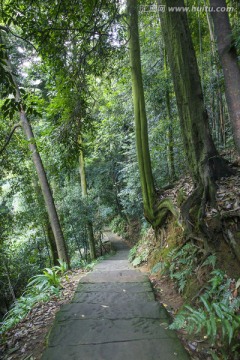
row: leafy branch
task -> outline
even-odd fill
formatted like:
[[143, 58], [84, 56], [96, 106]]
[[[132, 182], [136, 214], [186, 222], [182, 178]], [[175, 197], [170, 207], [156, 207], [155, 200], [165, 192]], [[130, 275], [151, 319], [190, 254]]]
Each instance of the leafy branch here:
[[2, 154], [10, 142], [11, 139], [14, 133], [17, 128], [21, 127], [21, 123], [20, 122], [16, 124], [15, 124], [12, 129], [10, 133], [6, 139], [6, 141], [4, 145], [0, 150], [0, 155]]

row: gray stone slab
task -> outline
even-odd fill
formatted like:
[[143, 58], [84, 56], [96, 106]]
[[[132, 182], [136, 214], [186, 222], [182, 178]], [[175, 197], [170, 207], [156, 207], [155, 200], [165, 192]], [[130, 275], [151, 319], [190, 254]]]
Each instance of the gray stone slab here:
[[81, 279], [81, 283], [102, 283], [121, 282], [145, 282], [149, 281], [147, 276], [142, 274], [139, 272], [135, 270], [122, 270], [122, 271], [100, 272], [93, 272], [88, 274], [84, 277]]
[[48, 347], [43, 355], [42, 360], [161, 360], [187, 360], [189, 357], [177, 337], [175, 332], [164, 329], [170, 318], [164, 308], [154, 301], [154, 297], [148, 277], [136, 270], [132, 270], [127, 260], [129, 252], [126, 246], [117, 235], [109, 234], [115, 246], [119, 251], [116, 255], [98, 264], [93, 271], [82, 278], [72, 303], [64, 305], [56, 315], [56, 319], [48, 339]]
[[94, 267], [94, 272], [103, 271], [109, 271], [120, 270], [124, 270], [133, 269], [133, 268], [128, 261], [129, 260], [121, 260], [111, 259], [109, 260], [105, 260]]
[[115, 304], [118, 303], [120, 307], [121, 306], [125, 307], [126, 303], [132, 302], [135, 303], [139, 301], [143, 302], [144, 301], [148, 302], [150, 301], [154, 301], [155, 299], [154, 295], [152, 291], [138, 293], [134, 293], [125, 291], [126, 292], [112, 292], [114, 293], [106, 292], [76, 292], [72, 301], [75, 302], [81, 303], [85, 302], [87, 303], [98, 304], [98, 303], [107, 305], [111, 304]]
[[101, 344], [95, 344], [79, 346], [62, 346], [58, 348], [52, 347], [46, 350], [41, 360], [189, 360], [190, 358], [185, 350], [177, 339], [165, 339], [164, 342], [159, 342], [159, 340], [153, 339], [151, 340], [145, 340], [109, 343]]
[[115, 261], [122, 260], [127, 260], [129, 255], [129, 250], [126, 251], [125, 249], [124, 251], [120, 251], [118, 252], [110, 258], [107, 260], [117, 260]]
[[149, 282], [137, 283], [86, 283], [79, 283], [79, 284], [76, 291], [79, 292], [111, 292], [109, 293], [118, 292], [123, 292], [127, 291], [128, 292], [139, 293], [147, 291], [152, 291], [152, 287], [150, 282], [148, 281]]
[[113, 257], [103, 260], [96, 265], [95, 265], [94, 269], [104, 264], [108, 264], [115, 265], [112, 263], [116, 263], [120, 265], [121, 263], [121, 265], [125, 265], [126, 267], [131, 266], [128, 260], [129, 259], [118, 259], [119, 253], [118, 255], [114, 255]]
[[67, 346], [95, 344], [110, 342], [128, 341], [150, 339], [177, 339], [176, 335], [173, 331], [167, 330], [160, 324], [160, 321], [155, 319], [136, 318], [134, 319], [120, 320], [98, 319], [92, 319], [72, 320], [64, 322], [58, 322], [57, 326], [53, 327], [49, 337], [49, 346], [60, 346], [63, 342]]
[[112, 319], [112, 320], [117, 319], [145, 318], [157, 319], [161, 319], [161, 322], [168, 322], [169, 317], [164, 307], [160, 306], [157, 302], [140, 302], [136, 303], [127, 303], [125, 307], [116, 305], [118, 304], [105, 305], [97, 304], [75, 303], [67, 304], [62, 306], [60, 311], [57, 313], [56, 318], [57, 321], [62, 321], [78, 319], [95, 319], [99, 318]]

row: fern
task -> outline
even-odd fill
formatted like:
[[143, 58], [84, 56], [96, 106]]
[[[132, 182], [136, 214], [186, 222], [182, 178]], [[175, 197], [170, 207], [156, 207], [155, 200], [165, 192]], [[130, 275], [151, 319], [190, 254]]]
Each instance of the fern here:
[[170, 278], [177, 281], [179, 292], [183, 292], [187, 284], [187, 280], [194, 270], [196, 254], [198, 250], [194, 245], [190, 244], [185, 244], [180, 250], [174, 249], [168, 253], [168, 262], [165, 267], [168, 268]]
[[233, 353], [237, 352], [240, 348], [239, 340], [238, 339], [240, 331], [240, 318], [239, 313], [240, 301], [240, 297], [233, 296], [231, 286], [232, 280], [227, 278], [221, 270], [215, 270], [211, 273], [212, 277], [209, 281], [210, 285], [202, 296], [199, 297], [199, 308], [197, 309], [187, 305], [176, 317], [174, 321], [170, 326], [170, 329], [185, 329], [190, 334], [197, 333], [195, 334], [205, 335], [211, 341], [212, 345], [219, 347], [220, 342], [223, 354], [229, 351]]
[[161, 272], [165, 269], [166, 265], [166, 263], [162, 262], [160, 262], [156, 264], [155, 265], [152, 269], [151, 272], [151, 274], [155, 274], [159, 272]]
[[137, 251], [138, 245], [135, 245], [134, 247], [130, 249], [128, 259], [131, 263], [132, 262], [136, 255]]
[[205, 261], [203, 262], [202, 266], [211, 266], [214, 270], [216, 263], [216, 259], [217, 261], [216, 255], [212, 254], [213, 255], [209, 255]]
[[[51, 268], [45, 268], [42, 274], [37, 275], [31, 278], [27, 286], [27, 290], [25, 292], [14, 304], [12, 308], [6, 315], [4, 318], [3, 324], [0, 329], [0, 333], [3, 333], [11, 328], [21, 321], [37, 303], [44, 301], [48, 301], [52, 295], [59, 296], [61, 287], [61, 279], [58, 274], [58, 270], [61, 270], [56, 267]], [[60, 264], [61, 269], [65, 267], [64, 264]]]

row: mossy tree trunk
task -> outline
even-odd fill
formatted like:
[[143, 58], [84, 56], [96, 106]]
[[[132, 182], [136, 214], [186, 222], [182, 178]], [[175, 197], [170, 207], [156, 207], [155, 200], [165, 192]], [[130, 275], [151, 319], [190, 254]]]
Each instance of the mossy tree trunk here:
[[204, 215], [205, 203], [210, 202], [213, 206], [215, 203], [215, 180], [223, 176], [228, 176], [231, 172], [224, 159], [220, 157], [216, 149], [211, 136], [209, 127], [208, 116], [204, 103], [199, 72], [188, 23], [186, 12], [168, 12], [168, 7], [180, 7], [184, 6], [184, 0], [163, 0], [158, 3], [166, 6], [166, 11], [160, 14], [163, 34], [173, 79], [178, 109], [183, 140], [190, 171], [196, 187], [196, 191], [185, 205], [185, 211], [188, 212], [192, 206], [199, 202], [202, 204], [201, 209], [201, 215]]
[[171, 99], [170, 90], [168, 82], [168, 71], [169, 73], [166, 51], [164, 53], [164, 70], [166, 82], [165, 84], [166, 88], [165, 93], [166, 108], [168, 121], [168, 158], [170, 173], [170, 182], [174, 181], [176, 178], [175, 166], [174, 161], [174, 144], [173, 123], [173, 118], [171, 108]]
[[130, 38], [129, 43], [130, 57], [132, 80], [132, 88], [134, 107], [136, 142], [137, 153], [142, 193], [145, 218], [152, 224], [155, 222], [155, 191], [151, 165], [148, 138], [148, 127], [145, 107], [145, 103], [141, 68], [140, 49], [139, 40], [138, 21], [137, 0], [127, 0], [127, 4], [129, 19], [129, 36]]
[[129, 20], [129, 47], [132, 82], [132, 88], [134, 109], [136, 144], [139, 170], [143, 201], [144, 213], [145, 218], [152, 226], [156, 231], [164, 223], [169, 213], [173, 214], [176, 218], [178, 216], [178, 212], [174, 207], [171, 200], [165, 198], [159, 202], [158, 197], [160, 191], [156, 192], [152, 172], [150, 155], [148, 137], [148, 127], [146, 114], [144, 93], [142, 77], [139, 37], [138, 24], [138, 17], [137, 0], [127, 0], [127, 9]]
[[163, 35], [168, 57], [173, 80], [178, 110], [183, 141], [190, 172], [196, 188], [193, 192], [181, 206], [181, 216], [187, 236], [191, 238], [201, 238], [204, 242], [204, 246], [207, 251], [212, 250], [212, 245], [213, 236], [206, 225], [205, 221], [206, 209], [207, 204], [214, 208], [216, 204], [216, 180], [222, 177], [227, 176], [233, 173], [224, 159], [218, 154], [211, 135], [209, 126], [208, 115], [204, 103], [200, 77], [195, 53], [188, 23], [187, 14], [184, 12], [169, 12], [167, 7], [184, 7], [184, 0], [158, 0], [158, 4], [166, 6], [166, 11], [160, 14]]
[[[85, 165], [83, 147], [83, 142], [81, 134], [79, 134], [78, 138], [78, 142], [80, 147], [79, 154], [79, 167], [81, 184], [82, 194], [82, 199], [86, 199], [88, 195], [87, 188], [87, 182], [85, 169]], [[96, 258], [96, 252], [94, 234], [92, 221], [88, 219], [86, 224], [88, 240], [90, 254], [91, 260], [97, 259]]]
[[[213, 11], [211, 13], [214, 24], [214, 30], [217, 42], [218, 51], [223, 71], [225, 83], [225, 91], [228, 108], [233, 132], [234, 141], [238, 152], [240, 155], [240, 69], [238, 61], [237, 51], [233, 40], [231, 27], [227, 11], [221, 12]], [[218, 7], [227, 8], [226, 0], [210, 0], [210, 5], [215, 9]]]

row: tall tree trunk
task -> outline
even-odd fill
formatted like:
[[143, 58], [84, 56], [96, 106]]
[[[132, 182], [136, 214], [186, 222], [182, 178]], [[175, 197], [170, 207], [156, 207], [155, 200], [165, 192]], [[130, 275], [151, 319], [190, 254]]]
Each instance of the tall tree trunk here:
[[145, 217], [149, 222], [153, 224], [155, 220], [154, 208], [155, 206], [155, 191], [151, 165], [148, 138], [148, 128], [146, 112], [141, 67], [140, 50], [138, 24], [137, 0], [127, 0], [127, 4], [129, 17], [129, 32], [130, 38], [129, 43], [132, 80], [132, 86], [134, 109], [136, 140], [137, 155], [143, 199], [144, 213]]
[[[205, 213], [205, 206], [207, 202], [214, 206], [216, 189], [215, 180], [223, 176], [229, 175], [231, 171], [228, 167], [224, 159], [219, 156], [212, 139], [210, 132], [208, 120], [208, 115], [204, 105], [203, 96], [199, 72], [196, 58], [186, 14], [185, 12], [169, 12], [167, 7], [184, 7], [184, 0], [163, 0], [158, 3], [166, 6], [166, 11], [160, 14], [163, 34], [174, 85], [184, 146], [191, 174], [195, 184], [196, 189], [192, 195], [182, 206], [182, 214], [186, 225], [191, 232], [193, 230], [191, 223], [193, 222], [204, 227], [203, 220]], [[192, 208], [196, 208], [196, 218], [191, 221], [189, 217]]]
[[6, 71], [10, 73], [14, 84], [16, 102], [19, 104], [20, 110], [19, 112], [21, 125], [26, 138], [28, 142], [29, 149], [31, 153], [33, 162], [37, 173], [39, 182], [43, 195], [47, 211], [54, 236], [56, 243], [59, 258], [67, 263], [68, 267], [70, 265], [66, 245], [61, 227], [56, 209], [50, 186], [48, 182], [45, 170], [38, 150], [32, 129], [31, 124], [29, 123], [21, 102], [21, 97], [18, 84], [12, 72], [12, 67], [7, 55], [5, 59], [7, 65], [5, 66], [7, 67]]
[[173, 182], [176, 178], [175, 168], [174, 159], [174, 142], [172, 118], [170, 100], [170, 95], [168, 89], [166, 92], [166, 104], [168, 117], [169, 121], [168, 130], [168, 154], [170, 173], [170, 180]]
[[168, 157], [170, 172], [170, 180], [173, 181], [176, 179], [175, 167], [174, 162], [174, 147], [173, 126], [173, 120], [171, 108], [170, 94], [168, 82], [168, 65], [166, 51], [164, 51], [164, 70], [166, 82], [166, 89], [165, 93], [166, 107], [168, 120], [169, 124], [168, 125]]
[[[85, 168], [84, 156], [83, 149], [83, 144], [82, 137], [83, 136], [79, 135], [78, 140], [80, 146], [79, 155], [79, 167], [81, 183], [82, 195], [83, 198], [87, 198], [88, 195], [87, 190], [87, 184]], [[90, 254], [91, 259], [94, 260], [96, 257], [95, 239], [94, 238], [93, 226], [91, 220], [87, 220], [87, 225], [86, 223], [88, 239]]]
[[53, 265], [59, 265], [58, 260], [58, 253], [56, 244], [54, 234], [52, 230], [51, 224], [50, 224], [48, 216], [46, 216], [44, 225], [46, 230], [47, 237], [50, 248], [51, 256], [53, 261]]
[[[30, 124], [27, 119], [25, 111], [22, 109], [20, 112], [20, 116], [22, 127], [29, 145], [29, 148], [31, 152], [34, 165], [36, 170], [43, 195], [51, 226], [54, 236], [56, 243], [59, 259], [66, 262], [69, 267], [69, 260], [67, 252], [66, 244], [64, 238], [60, 223], [56, 209], [53, 197], [47, 178], [45, 170], [39, 153], [36, 144], [33, 132]], [[18, 95], [19, 97], [19, 92], [17, 88]]]
[[[233, 133], [234, 141], [238, 152], [240, 155], [240, 68], [238, 62], [237, 53], [236, 48], [233, 42], [232, 36], [232, 32], [228, 14], [227, 11], [223, 12], [212, 11], [211, 14], [213, 19], [214, 25], [214, 31], [217, 39], [217, 43], [219, 55], [222, 66], [224, 76], [225, 84], [225, 89], [226, 97]], [[218, 7], [223, 7], [227, 8], [226, 0], [210, 0], [210, 5], [215, 9]]]
[[43, 227], [50, 247], [51, 255], [52, 260], [54, 265], [59, 265], [58, 262], [58, 253], [54, 235], [45, 206], [43, 197], [41, 189], [38, 182], [36, 178], [34, 178], [33, 181], [33, 185], [35, 190], [37, 203], [40, 208], [43, 212]]

